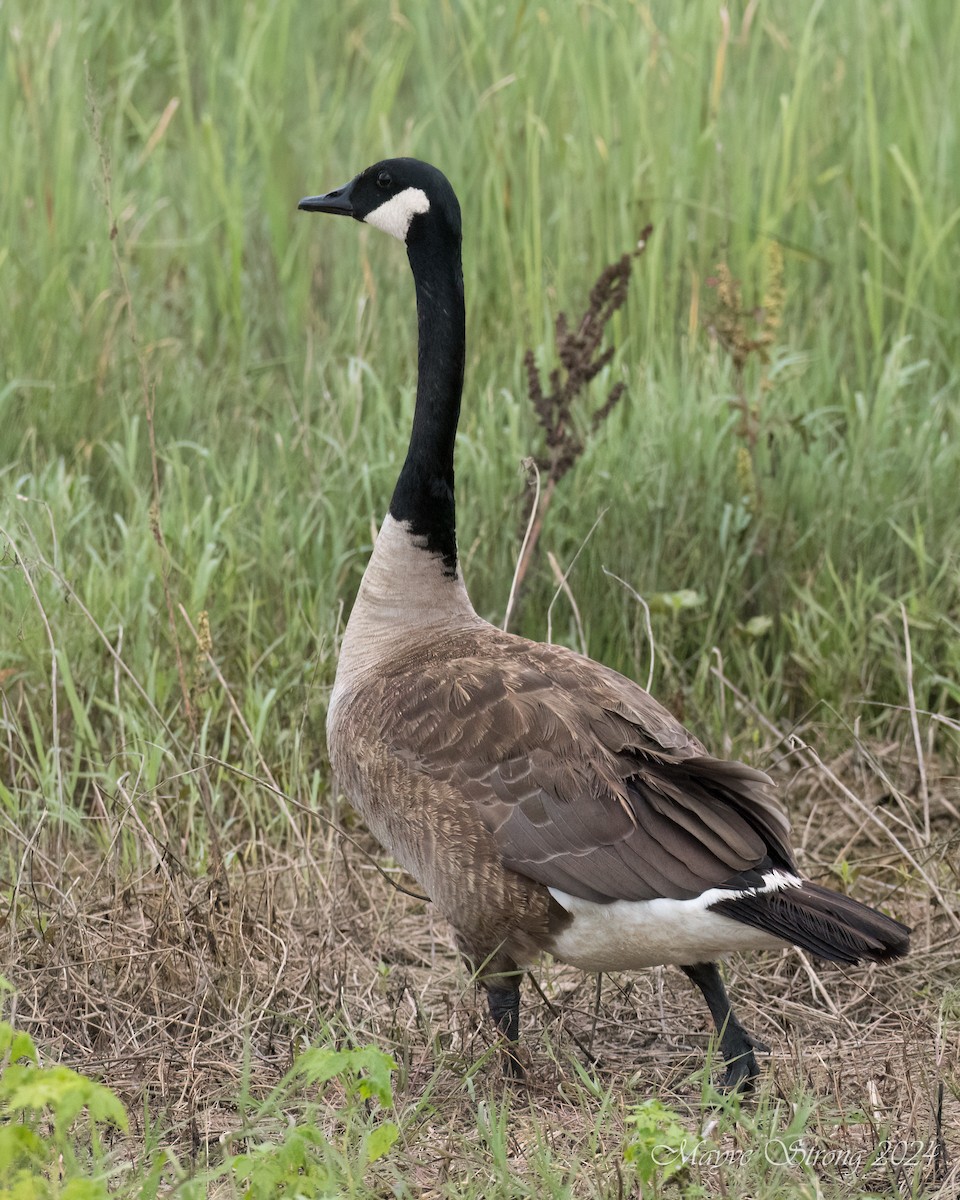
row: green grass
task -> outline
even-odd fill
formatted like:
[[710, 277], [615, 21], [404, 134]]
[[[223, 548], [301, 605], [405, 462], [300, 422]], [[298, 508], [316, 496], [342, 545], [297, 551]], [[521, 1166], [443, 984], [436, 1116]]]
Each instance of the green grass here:
[[[150, 494], [138, 353], [154, 393], [172, 588], [191, 613], [208, 608], [218, 658], [235, 677], [272, 644], [278, 668], [308, 658], [359, 579], [370, 523], [381, 516], [404, 444], [413, 386], [412, 290], [401, 252], [372, 235], [296, 215], [296, 197], [341, 180], [382, 153], [415, 152], [443, 164], [463, 197], [470, 334], [468, 389], [460, 451], [461, 538], [478, 607], [497, 617], [516, 550], [518, 463], [536, 442], [519, 359], [528, 343], [549, 360], [552, 316], [581, 303], [592, 277], [652, 219], [655, 232], [614, 335], [629, 397], [557, 501], [547, 540], [567, 563], [600, 511], [608, 509], [572, 576], [595, 654], [634, 670], [636, 614], [601, 563], [645, 593], [693, 588], [709, 598], [668, 633], [686, 685], [702, 653], [720, 645], [734, 679], [760, 688], [763, 708], [792, 718], [818, 699], [895, 701], [903, 679], [896, 606], [909, 607], [920, 706], [956, 710], [958, 527], [956, 282], [960, 215], [953, 184], [959, 152], [947, 97], [955, 95], [960, 22], [949, 4], [780, 13], [761, 5], [743, 35], [735, 21], [718, 76], [719, 25], [712, 10], [571, 5], [557, 11], [416, 5], [403, 15], [360, 4], [203, 15], [178, 5], [57, 16], [41, 4], [8, 15], [2, 275], [8, 322], [1, 401], [6, 530], [16, 544], [25, 523], [51, 556], [55, 533], [70, 577], [97, 572], [108, 595], [91, 608], [112, 629], [131, 611], [163, 613], [148, 524]], [[710, 333], [711, 275], [721, 259], [743, 283], [746, 306], [762, 304], [770, 240], [783, 247], [785, 306], [763, 391], [755, 371], [741, 385]], [[111, 170], [109, 199], [141, 337], [133, 347], [113, 259], [90, 107], [93, 97]], [[757, 504], [745, 508], [736, 462], [744, 441], [729, 401], [740, 391], [756, 409]], [[28, 670], [44, 660], [34, 613], [5, 666]], [[528, 631], [538, 633], [552, 586], [545, 568], [526, 611]], [[774, 620], [762, 643], [739, 647], [735, 630], [755, 614]], [[17, 625], [26, 594], [12, 582]], [[866, 679], [854, 661], [871, 656]]]
[[[522, 459], [539, 448], [521, 360], [527, 346], [549, 367], [556, 312], [578, 312], [599, 269], [632, 246], [648, 220], [655, 229], [610, 333], [618, 352], [596, 389], [624, 378], [628, 392], [554, 499], [522, 606], [522, 632], [542, 638], [555, 588], [546, 551], [567, 567], [590, 653], [645, 681], [650, 654], [643, 610], [607, 569], [650, 601], [657, 654], [653, 688], [719, 750], [753, 755], [761, 717], [782, 729], [814, 727], [822, 755], [840, 754], [856, 737], [920, 749], [907, 718], [907, 631], [923, 753], [954, 762], [960, 702], [960, 202], [960, 10], [947, 0], [732, 6], [726, 33], [714, 2], [503, 4], [470, 1], [211, 6], [152, 0], [136, 5], [17, 3], [0, 6], [0, 296], [5, 317], [0, 356], [0, 783], [5, 902], [15, 923], [27, 912], [25, 866], [38, 846], [58, 862], [72, 847], [107, 854], [118, 879], [170, 857], [200, 876], [218, 858], [244, 865], [250, 838], [296, 849], [322, 834], [322, 817], [342, 815], [330, 795], [321, 729], [341, 629], [406, 445], [416, 363], [412, 284], [401, 249], [372, 230], [297, 214], [297, 198], [338, 185], [380, 156], [414, 153], [443, 167], [462, 199], [468, 319], [467, 386], [458, 452], [461, 549], [471, 593], [482, 614], [501, 620], [518, 549]], [[718, 263], [740, 281], [747, 314], [784, 297], [768, 359], [739, 370], [721, 339]], [[298, 814], [218, 760], [273, 782], [318, 815]], [[551, 611], [553, 637], [577, 644], [573, 611], [563, 595]], [[756, 709], [736, 705], [710, 668], [717, 664]], [[185, 620], [209, 623], [209, 658], [198, 648]], [[656, 598], [684, 589], [696, 600], [675, 612]], [[156, 510], [148, 426], [153, 409], [159, 494]]]

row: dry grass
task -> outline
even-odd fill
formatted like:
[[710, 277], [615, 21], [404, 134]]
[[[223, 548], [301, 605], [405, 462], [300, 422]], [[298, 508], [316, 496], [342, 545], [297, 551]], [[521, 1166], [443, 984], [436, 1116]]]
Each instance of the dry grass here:
[[[309, 1041], [376, 1042], [400, 1063], [395, 1093], [405, 1139], [392, 1158], [415, 1195], [452, 1195], [489, 1167], [491, 1112], [510, 1113], [505, 1135], [511, 1170], [522, 1175], [531, 1146], [579, 1180], [573, 1194], [617, 1194], [625, 1115], [630, 1105], [656, 1095], [690, 1117], [691, 1130], [702, 1124], [709, 1017], [685, 979], [672, 969], [603, 978], [598, 1001], [594, 977], [548, 963], [536, 973], [556, 1012], [525, 988], [524, 1033], [531, 1066], [525, 1089], [502, 1085], [487, 1023], [444, 924], [428, 905], [393, 889], [356, 843], [327, 831], [286, 852], [264, 842], [224, 847], [229, 884], [194, 874], [157, 848], [143, 826], [140, 866], [125, 868], [118, 849], [102, 857], [41, 844], [25, 847], [16, 903], [8, 915], [3, 970], [17, 987], [15, 1022], [32, 1033], [47, 1055], [101, 1079], [118, 1092], [133, 1117], [132, 1139], [145, 1137], [144, 1116], [197, 1168], [217, 1159], [238, 1124], [236, 1098], [245, 1085], [256, 1096], [274, 1085]], [[854, 752], [831, 768], [796, 767], [796, 752], [780, 762], [781, 780], [789, 786], [800, 858], [809, 874], [830, 879], [824, 864], [848, 861], [857, 867], [856, 895], [887, 907], [915, 928], [913, 954], [900, 965], [851, 970], [815, 965], [797, 953], [735, 959], [727, 970], [732, 994], [746, 1026], [770, 1046], [764, 1094], [792, 1104], [811, 1094], [819, 1100], [806, 1134], [828, 1148], [867, 1151], [883, 1139], [940, 1143], [938, 1168], [923, 1186], [954, 1187], [960, 1132], [960, 981], [958, 977], [958, 783], [924, 764], [931, 811], [931, 842], [924, 848], [900, 811], [919, 775], [898, 744]], [[697, 1168], [708, 1191], [723, 1190], [722, 1168]], [[587, 1064], [575, 1041], [590, 1045], [598, 1063]], [[834, 780], [866, 803], [858, 809]], [[889, 829], [914, 861], [892, 847]]]

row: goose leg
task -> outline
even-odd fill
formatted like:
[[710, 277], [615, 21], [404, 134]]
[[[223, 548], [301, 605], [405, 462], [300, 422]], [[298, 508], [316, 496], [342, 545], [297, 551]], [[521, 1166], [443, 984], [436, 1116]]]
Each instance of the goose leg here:
[[496, 1027], [505, 1040], [503, 1051], [502, 1062], [504, 1074], [510, 1078], [523, 1078], [524, 1069], [516, 1052], [519, 1042], [520, 987], [518, 981], [512, 984], [508, 983], [493, 985], [486, 985], [490, 1012]]
[[458, 946], [477, 983], [485, 991], [493, 1024], [503, 1040], [501, 1055], [504, 1076], [517, 1080], [524, 1076], [524, 1069], [518, 1053], [520, 1027], [519, 1016], [522, 973], [517, 964], [501, 945], [487, 951], [480, 936], [470, 937], [462, 930], [457, 930]]
[[734, 1014], [716, 963], [708, 962], [682, 966], [682, 970], [701, 991], [708, 1006], [720, 1036], [720, 1049], [727, 1063], [727, 1067], [722, 1084], [724, 1090], [744, 1089], [751, 1090], [760, 1072], [753, 1049], [767, 1050], [765, 1046], [750, 1035], [740, 1023]]

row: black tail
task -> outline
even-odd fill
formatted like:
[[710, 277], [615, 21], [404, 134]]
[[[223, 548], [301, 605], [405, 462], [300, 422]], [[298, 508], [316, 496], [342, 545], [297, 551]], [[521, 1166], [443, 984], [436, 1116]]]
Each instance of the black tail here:
[[904, 956], [909, 950], [909, 928], [857, 901], [805, 880], [801, 886], [789, 886], [780, 890], [720, 901], [709, 906], [709, 911], [715, 911], [740, 922], [766, 931], [828, 961], [853, 964], [863, 959], [880, 962]]

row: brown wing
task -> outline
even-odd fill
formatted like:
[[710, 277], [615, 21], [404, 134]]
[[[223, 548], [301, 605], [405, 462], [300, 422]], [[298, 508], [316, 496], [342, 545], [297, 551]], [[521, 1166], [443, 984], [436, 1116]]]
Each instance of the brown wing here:
[[415, 769], [445, 782], [476, 808], [496, 840], [506, 866], [543, 884], [590, 900], [690, 898], [711, 887], [759, 884], [757, 868], [775, 866], [794, 870], [787, 817], [773, 796], [769, 777], [743, 764], [710, 759], [701, 744], [642, 688], [614, 671], [565, 649], [526, 641], [491, 629], [459, 636], [397, 665], [384, 676], [382, 701], [367, 710], [381, 713], [383, 741]]

